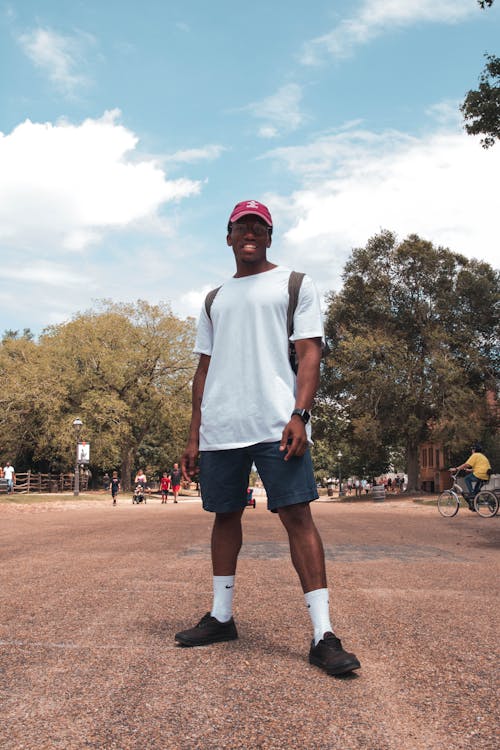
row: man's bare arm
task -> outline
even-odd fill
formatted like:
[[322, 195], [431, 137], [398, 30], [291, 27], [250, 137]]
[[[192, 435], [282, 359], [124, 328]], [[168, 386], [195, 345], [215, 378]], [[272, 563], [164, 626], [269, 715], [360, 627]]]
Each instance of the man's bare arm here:
[[184, 478], [188, 481], [195, 474], [197, 461], [199, 450], [199, 434], [201, 422], [201, 406], [206, 379], [210, 363], [210, 356], [202, 354], [200, 357], [197, 369], [194, 376], [192, 390], [192, 414], [188, 440], [186, 448], [181, 459], [181, 467]]
[[[319, 373], [321, 357], [321, 338], [312, 338], [295, 341], [295, 347], [298, 359], [298, 364], [296, 394], [295, 408], [304, 409], [310, 412], [319, 383]], [[298, 415], [292, 417], [284, 429], [279, 449], [286, 452], [285, 461], [294, 455], [301, 456], [306, 452], [308, 444], [305, 425]]]

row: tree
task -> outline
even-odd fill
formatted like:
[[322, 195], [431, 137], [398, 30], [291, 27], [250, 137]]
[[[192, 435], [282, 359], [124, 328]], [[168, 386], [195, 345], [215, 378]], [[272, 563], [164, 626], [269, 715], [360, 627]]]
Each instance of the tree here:
[[31, 338], [6, 335], [0, 346], [0, 376], [2, 383], [0, 394], [0, 443], [3, 455], [8, 454], [18, 469], [29, 467], [37, 455], [43, 456], [45, 452], [43, 446], [51, 429], [51, 418], [58, 412], [60, 403], [65, 401], [66, 393], [58, 376], [57, 368], [42, 355], [41, 347]]
[[92, 443], [91, 455], [92, 465], [98, 470], [120, 466], [123, 486], [129, 488], [131, 473], [140, 457], [154, 471], [165, 468], [178, 458], [187, 432], [190, 410], [190, 384], [195, 365], [193, 354], [194, 322], [178, 320], [167, 305], [151, 305], [139, 300], [135, 305], [103, 303], [101, 310], [77, 315], [72, 321], [46, 329], [36, 345], [32, 341], [8, 338], [0, 349], [0, 374], [5, 377], [10, 389], [0, 396], [0, 440], [9, 444], [11, 454], [29, 466], [41, 461], [67, 470], [72, 464], [74, 438], [71, 421], [78, 416], [84, 423], [81, 438]]
[[498, 346], [500, 290], [500, 275], [485, 263], [469, 260], [412, 235], [399, 244], [392, 232], [384, 231], [369, 240], [366, 247], [354, 251], [344, 270], [342, 291], [330, 294], [326, 319], [326, 331], [332, 352], [324, 368], [320, 397], [333, 399], [342, 409], [347, 427], [345, 436], [361, 458], [360, 462], [384, 472], [392, 454], [401, 449], [405, 451], [410, 490], [418, 489], [418, 446], [430, 436], [448, 445], [465, 443], [480, 435], [486, 419], [486, 391], [496, 386], [495, 374], [500, 364]]
[[[485, 134], [486, 137], [481, 140], [481, 145], [485, 148], [491, 147], [500, 136], [500, 58], [492, 55], [486, 55], [487, 63], [480, 77], [478, 90], [469, 90], [460, 109], [464, 117], [464, 126], [467, 133], [472, 135]], [[478, 0], [478, 4], [483, 10], [493, 5], [494, 0]]]
[[486, 136], [480, 141], [483, 147], [488, 148], [494, 145], [496, 140], [500, 138], [500, 58], [492, 55], [486, 55], [487, 62], [479, 80], [479, 86], [477, 90], [469, 90], [460, 109], [464, 117], [466, 133], [474, 135], [482, 134]]

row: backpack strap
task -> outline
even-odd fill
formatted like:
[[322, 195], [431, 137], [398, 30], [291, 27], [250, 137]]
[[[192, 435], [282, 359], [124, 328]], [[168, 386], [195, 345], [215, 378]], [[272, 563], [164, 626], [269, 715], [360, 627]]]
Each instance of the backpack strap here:
[[302, 282], [305, 275], [306, 274], [294, 271], [291, 271], [288, 283], [288, 288], [289, 300], [287, 314], [287, 326], [288, 338], [293, 334], [293, 319], [295, 311], [297, 307], [299, 294]]
[[211, 315], [210, 313], [213, 302], [217, 294], [221, 287], [220, 286], [210, 291], [206, 296], [205, 301], [205, 309], [208, 317], [211, 321]]
[[298, 363], [295, 346], [294, 342], [290, 341], [290, 337], [293, 332], [293, 319], [295, 311], [297, 307], [300, 288], [305, 274], [292, 270], [289, 277], [288, 288], [289, 299], [287, 313], [287, 325], [288, 347], [289, 359], [290, 365], [294, 373], [297, 374], [298, 370]]

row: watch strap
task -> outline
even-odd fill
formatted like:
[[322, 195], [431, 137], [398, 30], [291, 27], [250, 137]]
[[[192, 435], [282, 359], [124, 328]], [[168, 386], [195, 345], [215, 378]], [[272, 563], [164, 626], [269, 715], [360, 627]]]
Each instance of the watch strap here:
[[306, 424], [307, 424], [310, 418], [310, 413], [305, 409], [300, 409], [298, 408], [293, 410], [291, 416], [297, 415], [301, 418], [305, 425]]

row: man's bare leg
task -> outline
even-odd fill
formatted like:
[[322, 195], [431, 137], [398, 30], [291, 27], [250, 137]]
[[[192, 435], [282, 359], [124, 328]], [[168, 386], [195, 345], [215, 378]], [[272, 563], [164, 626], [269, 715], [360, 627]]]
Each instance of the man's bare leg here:
[[242, 543], [242, 526], [241, 522], [243, 510], [227, 513], [216, 513], [212, 531], [211, 544], [212, 563], [214, 576], [221, 576], [234, 575], [236, 571], [237, 559]]
[[278, 514], [288, 534], [292, 562], [298, 574], [304, 593], [327, 587], [324, 552], [322, 541], [312, 517], [309, 502], [278, 508]]

